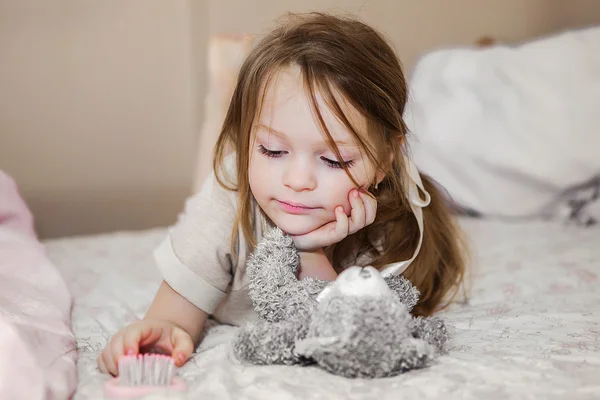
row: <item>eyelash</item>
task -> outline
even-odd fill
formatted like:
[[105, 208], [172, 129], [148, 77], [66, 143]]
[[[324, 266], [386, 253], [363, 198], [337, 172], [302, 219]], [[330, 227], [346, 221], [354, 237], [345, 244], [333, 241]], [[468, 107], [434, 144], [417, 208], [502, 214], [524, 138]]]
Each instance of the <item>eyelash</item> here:
[[[319, 157], [329, 168], [336, 169], [342, 169], [344, 164], [349, 168], [353, 166], [355, 160], [350, 160], [342, 162], [335, 161], [324, 157]], [[287, 152], [283, 151], [273, 151], [266, 148], [262, 145], [259, 145], [258, 148], [259, 152], [264, 155], [271, 158], [280, 158]]]
[[284, 151], [274, 151], [266, 149], [263, 145], [259, 145], [258, 148], [260, 153], [268, 157], [274, 158], [278, 158], [284, 155]]
[[350, 160], [342, 162], [335, 161], [324, 157], [320, 157], [323, 162], [329, 167], [335, 169], [343, 169], [343, 165], [345, 164], [347, 168], [351, 168], [354, 163], [354, 160]]

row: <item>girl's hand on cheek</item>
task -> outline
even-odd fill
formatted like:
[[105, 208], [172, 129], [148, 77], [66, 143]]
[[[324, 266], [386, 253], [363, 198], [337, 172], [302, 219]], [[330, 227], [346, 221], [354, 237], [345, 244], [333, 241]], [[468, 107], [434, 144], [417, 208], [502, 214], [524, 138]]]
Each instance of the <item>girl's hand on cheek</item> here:
[[337, 206], [335, 210], [335, 220], [328, 223], [320, 227], [315, 230], [303, 235], [291, 236], [296, 247], [300, 251], [310, 251], [322, 248], [339, 242], [349, 235], [354, 233], [367, 226], [373, 222], [376, 216], [377, 202], [371, 195], [357, 189], [352, 189], [349, 194], [350, 212], [350, 216], [347, 216], [342, 206]]

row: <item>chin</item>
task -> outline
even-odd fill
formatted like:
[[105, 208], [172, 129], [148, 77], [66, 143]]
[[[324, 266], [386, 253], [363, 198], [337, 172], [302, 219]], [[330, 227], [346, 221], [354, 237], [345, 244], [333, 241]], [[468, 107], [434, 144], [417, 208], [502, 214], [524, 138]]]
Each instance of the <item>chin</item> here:
[[306, 234], [320, 227], [323, 224], [315, 223], [314, 219], [307, 216], [299, 216], [287, 215], [285, 216], [279, 216], [279, 218], [272, 218], [272, 221], [282, 230], [286, 233], [290, 235], [296, 236]]

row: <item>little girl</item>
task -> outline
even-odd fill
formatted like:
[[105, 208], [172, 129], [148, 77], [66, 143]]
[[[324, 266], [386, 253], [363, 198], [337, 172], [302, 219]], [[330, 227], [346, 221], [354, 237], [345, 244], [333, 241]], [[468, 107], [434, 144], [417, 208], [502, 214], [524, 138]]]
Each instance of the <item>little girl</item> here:
[[255, 318], [247, 288], [246, 263], [254, 247], [268, 229], [277, 226], [292, 237], [300, 256], [300, 279], [308, 276], [333, 281], [339, 272], [351, 265], [372, 265], [384, 274], [402, 274], [421, 291], [421, 299], [412, 313], [425, 316], [446, 306], [462, 284], [465, 267], [462, 242], [442, 196], [426, 176], [421, 176], [406, 155], [406, 127], [402, 118], [407, 98], [407, 87], [398, 59], [379, 33], [361, 22], [322, 14], [296, 15], [262, 39], [242, 65], [236, 87], [215, 149], [214, 170], [199, 192], [187, 201], [185, 210], [154, 254], [164, 279], [145, 318], [126, 327], [115, 335], [98, 360], [100, 371], [117, 374], [117, 362], [121, 356], [155, 349], [171, 354], [178, 366], [184, 364], [198, 344], [208, 315], [221, 323], [239, 325]]

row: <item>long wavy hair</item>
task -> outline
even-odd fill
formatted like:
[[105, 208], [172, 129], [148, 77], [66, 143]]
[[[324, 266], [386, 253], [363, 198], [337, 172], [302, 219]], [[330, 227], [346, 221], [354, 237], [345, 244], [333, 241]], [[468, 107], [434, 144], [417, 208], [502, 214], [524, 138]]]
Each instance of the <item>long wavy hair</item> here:
[[[376, 169], [385, 172], [385, 178], [375, 187], [370, 188], [378, 203], [377, 216], [372, 224], [325, 250], [333, 266], [339, 267], [347, 256], [358, 249], [361, 254], [370, 254], [374, 259], [371, 265], [378, 269], [387, 264], [411, 258], [419, 238], [419, 229], [408, 202], [405, 187], [407, 174], [405, 165], [406, 137], [409, 133], [403, 119], [408, 94], [405, 78], [399, 61], [391, 47], [378, 31], [355, 19], [319, 13], [291, 14], [255, 46], [242, 65], [221, 132], [215, 147], [214, 168], [217, 179], [223, 187], [239, 192], [239, 206], [231, 240], [233, 249], [240, 231], [251, 246], [256, 244], [252, 213], [252, 195], [249, 184], [248, 169], [253, 126], [260, 115], [266, 91], [278, 71], [290, 66], [299, 67], [316, 117], [328, 143], [338, 158], [342, 158], [324, 122], [317, 103], [317, 93], [322, 96], [330, 109], [348, 129]], [[412, 312], [416, 315], [429, 315], [447, 306], [464, 285], [467, 252], [463, 238], [451, 215], [445, 198], [430, 178], [422, 174], [422, 180], [432, 199], [430, 205], [424, 209], [424, 238], [420, 253], [403, 274], [421, 291], [421, 298]], [[357, 132], [336, 98], [339, 94], [366, 119], [367, 132]], [[234, 185], [226, 179], [224, 168], [224, 158], [230, 149], [236, 152], [237, 174]], [[369, 232], [383, 233], [383, 252], [377, 251], [369, 239]], [[357, 184], [345, 165], [346, 174]]]

